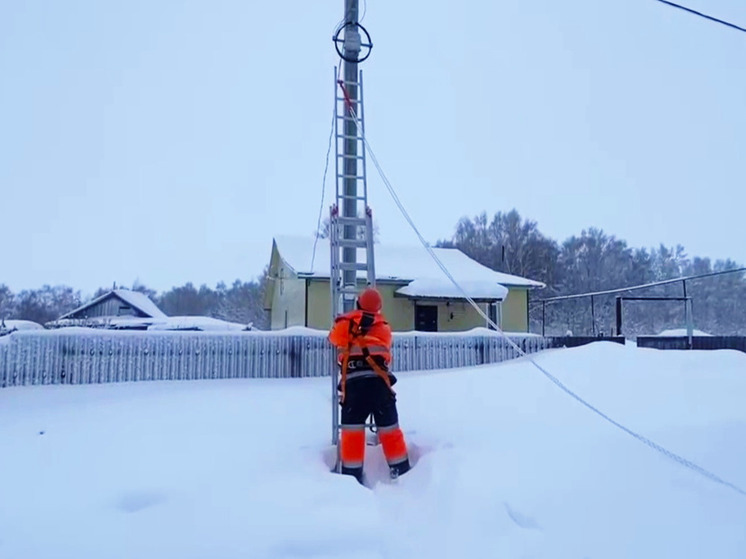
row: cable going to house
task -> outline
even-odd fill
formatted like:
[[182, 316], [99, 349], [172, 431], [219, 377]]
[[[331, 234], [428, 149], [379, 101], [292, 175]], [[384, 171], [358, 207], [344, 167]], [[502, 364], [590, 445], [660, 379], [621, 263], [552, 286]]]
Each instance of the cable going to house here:
[[[373, 151], [364, 133], [360, 133], [366, 149], [383, 182], [396, 205], [424, 247], [439, 267], [456, 288], [485, 321], [496, 330], [519, 355], [525, 358], [549, 380], [563, 392], [607, 422], [654, 450], [673, 461], [713, 482], [724, 486], [734, 491], [742, 496], [746, 497], [746, 490], [722, 478], [691, 461], [667, 449], [661, 445], [627, 427], [614, 419], [584, 399], [538, 363], [533, 357], [525, 352], [512, 340], [502, 330], [479, 306], [466, 292], [435, 253], [420, 232], [399, 198], [393, 186], [386, 176]], [[353, 109], [349, 107], [351, 114], [355, 120], [359, 120]], [[344, 91], [344, 83], [339, 85]]]
[[739, 31], [746, 32], [746, 28], [741, 27], [737, 25], [724, 20], [720, 19], [714, 17], [692, 9], [685, 6], [674, 3], [667, 0], [656, 0], [659, 2], [664, 4], [687, 12], [703, 18], [726, 26], [735, 29]]

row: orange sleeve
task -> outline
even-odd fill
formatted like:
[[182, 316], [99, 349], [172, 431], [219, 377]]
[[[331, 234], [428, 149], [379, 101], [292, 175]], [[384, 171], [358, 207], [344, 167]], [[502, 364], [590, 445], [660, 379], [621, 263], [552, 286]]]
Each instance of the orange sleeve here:
[[328, 336], [330, 342], [337, 347], [346, 347], [349, 342], [348, 329], [349, 331], [349, 324], [348, 320], [342, 317], [336, 318], [336, 320]]

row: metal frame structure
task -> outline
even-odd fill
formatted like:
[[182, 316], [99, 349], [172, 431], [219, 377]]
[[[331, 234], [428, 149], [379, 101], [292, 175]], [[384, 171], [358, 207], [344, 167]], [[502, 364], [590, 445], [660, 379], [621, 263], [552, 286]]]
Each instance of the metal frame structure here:
[[634, 297], [616, 296], [616, 335], [622, 337], [623, 301], [684, 301], [685, 307], [685, 318], [689, 348], [691, 349], [692, 345], [693, 327], [692, 302], [692, 298], [687, 296], [679, 297], [674, 296], [670, 297], [666, 296], [654, 297], [656, 296], [646, 297]]
[[541, 303], [542, 307], [542, 328], [541, 335], [545, 336], [546, 312], [546, 305], [552, 303], [576, 299], [590, 298], [593, 336], [595, 333], [595, 316], [594, 297], [598, 296], [624, 293], [637, 290], [678, 283], [682, 284], [683, 297], [687, 297], [687, 281], [728, 274], [733, 273], [746, 272], [746, 267], [739, 268], [717, 272], [687, 276], [632, 286], [623, 288], [554, 297], [534, 301], [535, 305]]

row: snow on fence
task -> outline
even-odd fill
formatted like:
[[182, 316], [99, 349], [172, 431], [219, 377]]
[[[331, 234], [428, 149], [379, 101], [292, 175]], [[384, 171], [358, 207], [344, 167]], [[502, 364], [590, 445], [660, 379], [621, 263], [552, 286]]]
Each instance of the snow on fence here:
[[[334, 364], [335, 354], [324, 332], [302, 329], [280, 333], [258, 332], [215, 333], [207, 332], [131, 332], [78, 329], [62, 329], [54, 331], [19, 332], [0, 338], [0, 387], [41, 384], [82, 384], [152, 380], [186, 380], [240, 378], [288, 378], [328, 376]], [[494, 334], [478, 335], [418, 334], [395, 334], [393, 348], [393, 372], [460, 367], [499, 362], [517, 357], [517, 352], [505, 339]], [[527, 354], [558, 345], [548, 338], [516, 335], [511, 337]]]
[[689, 338], [685, 336], [637, 336], [637, 347], [641, 347], [661, 349], [683, 349], [708, 350], [731, 349], [746, 352], [746, 336], [695, 336], [691, 337], [691, 348]]

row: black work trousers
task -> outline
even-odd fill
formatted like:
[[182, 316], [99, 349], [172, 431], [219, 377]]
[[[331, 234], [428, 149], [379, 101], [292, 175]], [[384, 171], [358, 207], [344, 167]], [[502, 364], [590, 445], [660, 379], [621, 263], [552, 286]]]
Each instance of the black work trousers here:
[[372, 414], [377, 427], [388, 427], [398, 423], [398, 415], [395, 395], [380, 376], [364, 377], [350, 380], [346, 382], [345, 399], [342, 405], [341, 425], [360, 425], [365, 423], [368, 416]]

